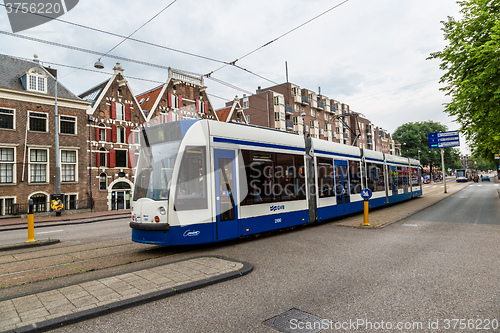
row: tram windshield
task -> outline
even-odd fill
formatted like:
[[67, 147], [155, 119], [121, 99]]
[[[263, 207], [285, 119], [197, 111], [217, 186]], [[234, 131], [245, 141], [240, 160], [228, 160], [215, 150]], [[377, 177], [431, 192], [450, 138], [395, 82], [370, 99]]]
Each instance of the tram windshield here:
[[171, 180], [173, 169], [181, 141], [172, 141], [153, 145], [149, 147], [142, 147], [137, 168], [137, 176], [135, 181], [134, 200], [135, 201], [141, 198], [149, 198], [155, 200], [165, 200], [169, 198]]

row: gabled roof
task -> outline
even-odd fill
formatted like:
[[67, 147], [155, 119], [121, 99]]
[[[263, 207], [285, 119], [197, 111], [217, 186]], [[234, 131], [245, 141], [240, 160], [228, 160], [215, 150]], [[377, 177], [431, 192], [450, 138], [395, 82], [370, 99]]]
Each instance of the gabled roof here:
[[136, 97], [142, 110], [145, 112], [151, 112], [156, 107], [158, 98], [162, 93], [165, 87], [164, 83], [163, 85], [157, 87], [143, 93], [137, 96]]
[[228, 107], [221, 109], [215, 111], [220, 122], [228, 122], [229, 115], [231, 114], [231, 109], [232, 111], [233, 106], [229, 106], [231, 107]]
[[78, 96], [82, 99], [93, 103], [90, 105], [93, 107], [96, 101], [110, 80], [107, 80], [103, 82], [83, 93]]
[[[32, 61], [6, 55], [0, 55], [0, 88], [26, 92], [21, 82], [20, 77], [31, 69], [35, 67], [42, 69], [47, 75], [47, 94], [38, 92], [28, 91], [31, 93], [47, 96], [55, 96], [55, 79], [49, 71], [38, 61]], [[57, 92], [58, 98], [65, 98], [69, 99], [80, 100], [77, 96], [58, 81], [58, 87]]]

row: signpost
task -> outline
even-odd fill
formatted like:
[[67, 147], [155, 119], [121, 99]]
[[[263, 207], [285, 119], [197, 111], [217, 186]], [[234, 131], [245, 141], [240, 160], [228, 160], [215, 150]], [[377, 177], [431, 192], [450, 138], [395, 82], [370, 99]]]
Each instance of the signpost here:
[[444, 161], [444, 148], [460, 146], [459, 136], [458, 131], [449, 131], [445, 132], [428, 133], [428, 141], [429, 149], [434, 149], [441, 148], [442, 172], [443, 175], [444, 193], [447, 193], [446, 182], [446, 177]]
[[371, 198], [372, 194], [371, 190], [367, 188], [361, 190], [361, 196], [364, 200], [364, 221], [363, 226], [369, 226], [368, 216], [369, 206], [369, 199]]

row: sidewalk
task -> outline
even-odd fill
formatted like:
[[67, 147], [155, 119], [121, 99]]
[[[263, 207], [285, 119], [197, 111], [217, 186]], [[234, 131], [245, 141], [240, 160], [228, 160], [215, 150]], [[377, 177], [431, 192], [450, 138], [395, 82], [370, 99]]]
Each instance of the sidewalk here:
[[369, 211], [369, 222], [370, 226], [362, 227], [364, 218], [363, 213], [344, 219], [335, 225], [350, 227], [369, 228], [381, 228], [385, 226], [404, 219], [437, 203], [458, 192], [471, 184], [471, 182], [461, 183], [447, 180], [447, 193], [444, 193], [444, 187], [441, 182], [430, 185], [424, 185], [423, 190], [423, 196], [407, 201], [390, 206], [375, 209]]
[[25, 332], [51, 329], [106, 314], [139, 304], [167, 297], [242, 276], [250, 272], [254, 268], [251, 264], [221, 257], [206, 256], [183, 260], [152, 268], [85, 282], [15, 298], [0, 301], [0, 331], [6, 331]]
[[[91, 212], [84, 213], [72, 214], [58, 216], [38, 216], [34, 213], [34, 219], [35, 227], [49, 226], [70, 224], [87, 223], [130, 217], [130, 210], [121, 210], [117, 211]], [[12, 217], [14, 218], [4, 218], [0, 219], [0, 231], [22, 229], [27, 229], [27, 218]]]

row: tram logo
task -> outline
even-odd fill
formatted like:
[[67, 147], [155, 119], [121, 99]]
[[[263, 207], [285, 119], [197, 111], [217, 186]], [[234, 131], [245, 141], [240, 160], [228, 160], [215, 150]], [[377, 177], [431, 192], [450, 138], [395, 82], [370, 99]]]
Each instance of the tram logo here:
[[189, 230], [186, 230], [183, 235], [183, 237], [193, 237], [197, 236], [202, 232], [194, 230], [193, 231]]
[[286, 209], [285, 208], [285, 206], [283, 205], [273, 205], [270, 207], [270, 211], [272, 212], [282, 210]]

